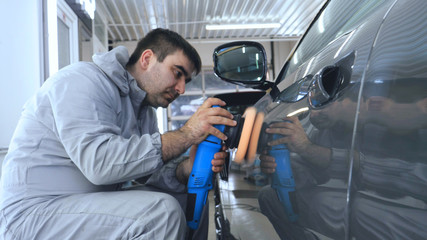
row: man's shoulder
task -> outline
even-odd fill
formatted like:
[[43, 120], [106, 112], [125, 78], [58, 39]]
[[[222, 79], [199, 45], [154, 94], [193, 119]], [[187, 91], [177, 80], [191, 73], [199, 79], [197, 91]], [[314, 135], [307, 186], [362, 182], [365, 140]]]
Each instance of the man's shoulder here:
[[117, 91], [117, 87], [115, 85], [101, 69], [92, 62], [78, 62], [63, 68], [50, 78], [47, 82], [51, 82], [51, 87], [54, 88], [68, 89], [71, 91], [75, 90], [81, 92], [90, 92], [94, 93], [98, 91], [107, 91], [110, 95], [112, 91]]
[[91, 62], [80, 61], [67, 66], [60, 70], [59, 72], [63, 71], [64, 72], [68, 74], [74, 74], [72, 73], [88, 76], [93, 76], [94, 73], [98, 73], [100, 74], [103, 72], [102, 71], [95, 63]]
[[57, 74], [57, 78], [62, 79], [67, 79], [71, 78], [75, 81], [79, 79], [81, 79], [87, 81], [99, 81], [104, 79], [108, 79], [107, 75], [95, 64], [92, 62], [85, 62], [81, 61], [83, 62], [78, 62], [70, 65], [60, 70]]

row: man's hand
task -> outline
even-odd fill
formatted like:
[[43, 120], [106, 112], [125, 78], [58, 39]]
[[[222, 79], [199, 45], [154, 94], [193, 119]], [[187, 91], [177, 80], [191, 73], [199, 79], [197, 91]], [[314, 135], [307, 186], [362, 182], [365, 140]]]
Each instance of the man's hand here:
[[214, 160], [213, 158], [211, 162], [212, 166], [212, 171], [216, 173], [220, 172], [223, 170], [225, 162], [226, 159], [229, 154], [230, 153], [225, 152], [226, 148], [224, 145], [222, 148], [222, 151], [218, 152], [214, 155]]
[[[189, 157], [178, 165], [176, 172], [177, 180], [183, 184], [187, 184], [188, 178], [191, 173], [195, 157], [197, 150], [198, 145], [193, 145], [190, 150]], [[216, 153], [215, 152], [214, 159], [211, 160], [212, 167], [212, 171], [216, 173], [222, 171], [222, 170], [224, 166], [226, 157], [229, 155], [226, 151], [225, 153], [226, 148], [227, 147], [223, 146], [221, 151]]]
[[186, 123], [183, 127], [176, 131], [168, 132], [162, 135], [161, 134], [162, 146], [162, 152], [163, 160], [166, 162], [173, 158], [178, 156], [184, 152], [193, 145], [196, 145], [200, 143], [210, 134], [215, 136], [222, 140], [226, 140], [227, 139], [226, 135], [213, 126], [216, 125], [220, 125], [235, 126], [237, 123], [233, 120], [233, 115], [225, 109], [218, 107], [211, 107], [215, 105], [224, 106], [226, 103], [220, 99], [216, 98], [208, 98], [198, 109], [195, 113]]
[[233, 115], [225, 109], [218, 107], [211, 107], [215, 105], [225, 106], [225, 102], [217, 98], [208, 98], [197, 110], [180, 130], [180, 131], [184, 132], [187, 137], [193, 141], [192, 145], [193, 144], [198, 144], [201, 142], [210, 134], [215, 136], [222, 140], [226, 140], [227, 136], [212, 125], [220, 125], [235, 126], [237, 123], [233, 120]]
[[308, 138], [298, 118], [294, 116], [295, 117], [289, 117], [285, 118], [283, 122], [274, 123], [270, 125], [266, 130], [267, 133], [272, 134], [279, 134], [284, 136], [282, 138], [269, 142], [268, 145], [271, 146], [282, 144], [287, 144], [287, 148], [291, 151], [300, 154], [307, 150], [312, 144]]
[[[272, 123], [265, 131], [269, 134], [279, 134], [284, 136], [278, 139], [267, 143], [271, 146], [282, 144], [286, 144], [289, 151], [296, 153], [304, 159], [314, 165], [320, 168], [325, 168], [330, 164], [331, 149], [314, 144], [310, 141], [306, 134], [304, 129], [296, 116], [285, 118], [283, 122]], [[260, 157], [261, 163], [260, 165], [263, 172], [268, 173], [272, 173], [275, 171], [276, 165], [274, 158], [266, 154], [269, 154], [265, 151]]]
[[269, 174], [274, 173], [277, 166], [276, 161], [275, 163], [275, 158], [269, 155], [268, 155], [267, 151], [264, 151], [260, 156], [260, 167], [262, 172]]

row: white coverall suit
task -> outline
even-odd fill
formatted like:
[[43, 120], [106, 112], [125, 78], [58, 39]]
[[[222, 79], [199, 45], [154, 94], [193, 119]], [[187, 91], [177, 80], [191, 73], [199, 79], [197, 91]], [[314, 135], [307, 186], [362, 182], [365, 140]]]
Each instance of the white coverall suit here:
[[[161, 141], [154, 108], [143, 104], [146, 93], [138, 87], [136, 81], [125, 69], [129, 56], [127, 49], [123, 47], [118, 47], [107, 53], [94, 55], [93, 59], [94, 63], [80, 62], [66, 67], [50, 78], [25, 105], [4, 161], [0, 192], [0, 239], [44, 239], [183, 239], [187, 228], [184, 214], [186, 186], [177, 182], [174, 169], [180, 160], [174, 160], [164, 166], [161, 154]], [[123, 182], [152, 174], [147, 183], [163, 191], [175, 193], [177, 197], [157, 191], [129, 190], [124, 191], [119, 188]]]

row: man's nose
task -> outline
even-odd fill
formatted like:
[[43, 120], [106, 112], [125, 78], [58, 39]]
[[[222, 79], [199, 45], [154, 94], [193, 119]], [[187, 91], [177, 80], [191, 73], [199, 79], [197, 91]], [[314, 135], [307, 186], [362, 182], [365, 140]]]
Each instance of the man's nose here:
[[186, 82], [184, 78], [183, 78], [179, 80], [178, 81], [175, 87], [176, 92], [181, 95], [185, 93], [185, 86]]

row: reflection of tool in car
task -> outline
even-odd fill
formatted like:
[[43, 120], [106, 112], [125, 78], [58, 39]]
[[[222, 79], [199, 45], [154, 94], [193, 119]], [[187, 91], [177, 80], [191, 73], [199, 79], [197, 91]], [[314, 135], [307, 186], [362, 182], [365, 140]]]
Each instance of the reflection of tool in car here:
[[[192, 229], [197, 229], [199, 224], [202, 212], [207, 200], [207, 196], [210, 189], [212, 189], [212, 176], [213, 176], [211, 160], [214, 158], [214, 154], [218, 152], [221, 148], [222, 141], [218, 138], [210, 134], [203, 142], [199, 144], [195, 157], [191, 174], [190, 174], [187, 186], [188, 187], [187, 206], [186, 211], [187, 225]], [[244, 119], [239, 116], [241, 115], [235, 115], [234, 118], [238, 124], [234, 127], [230, 127], [222, 125], [215, 125], [216, 128], [227, 135], [228, 139], [225, 143], [226, 146], [232, 148], [236, 147], [240, 139], [240, 133], [244, 123]]]
[[[198, 147], [190, 176], [187, 184], [188, 190], [186, 214], [187, 224], [191, 229], [197, 229], [199, 224], [202, 212], [207, 200], [207, 196], [210, 189], [212, 189], [212, 176], [213, 176], [211, 160], [214, 158], [214, 154], [221, 149], [221, 140], [213, 135], [209, 135]], [[244, 118], [239, 115], [234, 115], [234, 119], [237, 123], [237, 126], [232, 127], [221, 125], [215, 125], [216, 128], [225, 134], [228, 138], [224, 143], [227, 147], [232, 148], [239, 146], [240, 150], [236, 154], [239, 159], [243, 159], [247, 149], [247, 145], [256, 113], [256, 108], [250, 107], [245, 111]], [[241, 138], [242, 133], [246, 132], [247, 137]], [[249, 121], [244, 121], [246, 117]]]
[[[243, 128], [239, 128], [237, 136], [241, 135], [235, 159], [235, 162], [241, 163], [246, 155], [246, 160], [250, 163], [254, 161], [257, 152], [262, 152], [266, 147], [267, 143], [273, 140], [279, 139], [281, 136], [277, 134], [267, 134], [265, 130], [267, 126], [264, 122], [265, 113], [261, 112], [256, 113], [256, 109], [252, 107], [247, 109], [245, 112], [246, 119]], [[298, 218], [296, 201], [295, 196], [295, 183], [291, 167], [289, 151], [285, 144], [279, 144], [268, 148], [269, 154], [274, 157], [277, 165], [275, 173], [272, 176], [272, 188], [276, 190], [279, 199], [282, 203], [287, 214], [288, 218], [291, 222], [295, 222]]]
[[[268, 154], [275, 158], [277, 166], [275, 171], [272, 176], [271, 187], [276, 190], [279, 199], [282, 203], [285, 209], [288, 218], [291, 222], [295, 222], [298, 217], [296, 209], [295, 188], [295, 183], [291, 167], [289, 151], [285, 144], [280, 144], [271, 147]], [[273, 140], [280, 138], [280, 135], [274, 134], [273, 136]]]
[[295, 183], [291, 167], [289, 150], [285, 144], [281, 144], [268, 147], [266, 146], [268, 142], [281, 138], [281, 135], [277, 134], [267, 134], [266, 132], [267, 124], [263, 123], [264, 119], [264, 113], [261, 112], [257, 114], [257, 118], [255, 122], [251, 136], [251, 145], [247, 155], [249, 160], [254, 159], [256, 152], [261, 152], [265, 149], [268, 149], [270, 156], [274, 157], [277, 165], [275, 171], [272, 175], [271, 187], [276, 190], [279, 199], [284, 207], [289, 220], [292, 222], [296, 221], [298, 217], [297, 212], [297, 208], [295, 196]]

